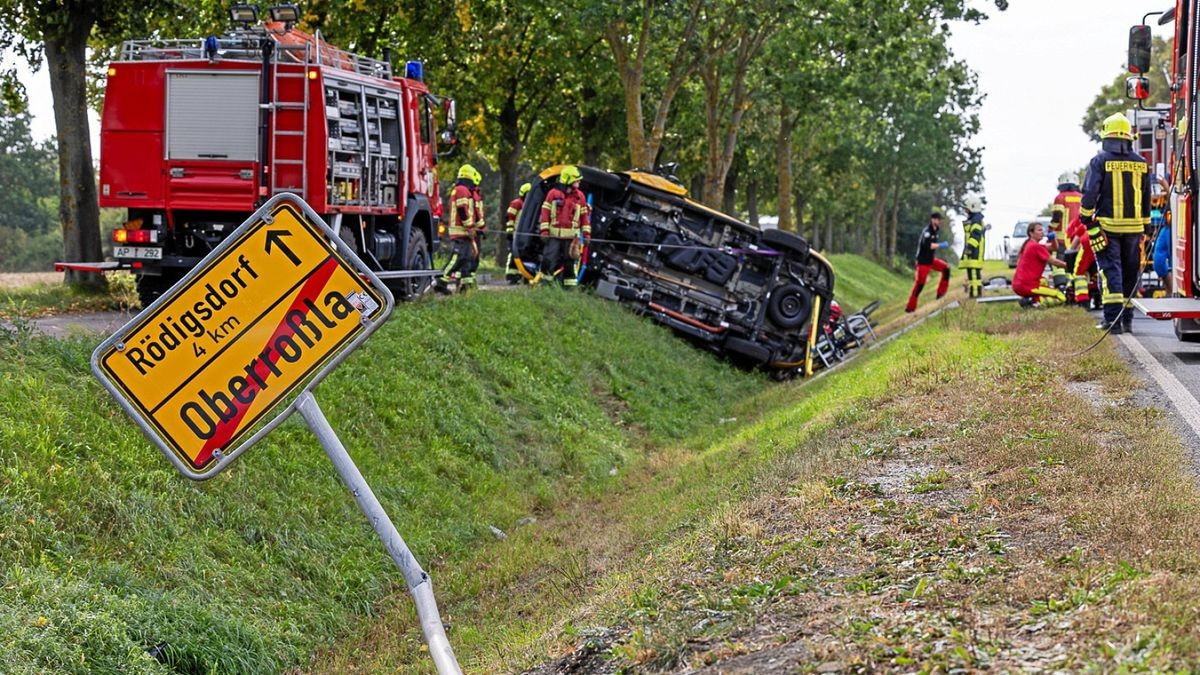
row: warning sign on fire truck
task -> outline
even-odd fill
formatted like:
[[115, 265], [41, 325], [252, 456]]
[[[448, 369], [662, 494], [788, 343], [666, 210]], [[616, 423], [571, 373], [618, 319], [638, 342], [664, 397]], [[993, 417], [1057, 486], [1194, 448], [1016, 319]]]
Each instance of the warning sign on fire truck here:
[[[180, 282], [97, 348], [92, 357], [93, 371], [184, 475], [199, 480], [211, 477], [285, 418], [292, 408], [280, 406], [316, 384], [390, 314], [394, 299], [380, 281], [300, 198], [283, 193], [265, 204]], [[262, 424], [276, 410], [276, 418]]]

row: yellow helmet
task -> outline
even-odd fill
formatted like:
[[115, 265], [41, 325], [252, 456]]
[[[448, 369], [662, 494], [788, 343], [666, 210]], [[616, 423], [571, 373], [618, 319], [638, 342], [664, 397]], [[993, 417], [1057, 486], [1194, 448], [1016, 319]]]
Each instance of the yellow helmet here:
[[1133, 141], [1132, 127], [1130, 122], [1126, 116], [1122, 113], [1115, 113], [1104, 120], [1102, 126], [1102, 138], [1116, 138]]
[[577, 167], [573, 165], [566, 165], [561, 171], [559, 178], [559, 182], [563, 185], [570, 185], [581, 180], [581, 175]]
[[470, 164], [463, 164], [458, 171], [457, 178], [461, 180], [465, 179], [471, 181], [477, 185], [481, 182], [481, 176], [477, 170]]
[[520, 197], [524, 197], [531, 189], [531, 183], [526, 182], [520, 186], [518, 193]]

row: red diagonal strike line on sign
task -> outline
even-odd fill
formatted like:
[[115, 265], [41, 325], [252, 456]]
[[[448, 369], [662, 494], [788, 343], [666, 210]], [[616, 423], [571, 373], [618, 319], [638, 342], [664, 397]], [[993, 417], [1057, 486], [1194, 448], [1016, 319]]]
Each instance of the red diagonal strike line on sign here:
[[[294, 336], [295, 330], [286, 323], [286, 316], [297, 309], [307, 315], [308, 309], [305, 300], [311, 300], [315, 304], [319, 294], [325, 287], [338, 266], [337, 261], [330, 257], [310, 276], [294, 299], [288, 310], [284, 312], [279, 324], [258, 353], [261, 354], [281, 336]], [[236, 414], [230, 421], [219, 423], [213, 435], [204, 445], [194, 461], [195, 465], [201, 467], [208, 463], [214, 450], [224, 447], [238, 429], [250, 405], [242, 403], [235, 398], [230, 398], [236, 408]], [[245, 392], [257, 394], [262, 388], [251, 378]], [[264, 380], [270, 377], [270, 371], [264, 374], [257, 371], [266, 367], [260, 363], [255, 365], [255, 370]], [[269, 358], [272, 363], [277, 362], [281, 356], [273, 351]]]

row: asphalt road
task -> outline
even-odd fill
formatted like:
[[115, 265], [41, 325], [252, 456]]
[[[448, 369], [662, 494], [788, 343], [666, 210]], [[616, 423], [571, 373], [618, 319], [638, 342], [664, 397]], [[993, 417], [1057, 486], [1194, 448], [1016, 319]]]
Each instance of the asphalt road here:
[[1175, 338], [1172, 321], [1150, 319], [1139, 312], [1135, 315], [1133, 335], [1115, 336], [1136, 371], [1146, 379], [1151, 399], [1169, 412], [1197, 459], [1197, 468], [1200, 469], [1200, 403], [1197, 399], [1200, 394], [1200, 343], [1184, 343]]

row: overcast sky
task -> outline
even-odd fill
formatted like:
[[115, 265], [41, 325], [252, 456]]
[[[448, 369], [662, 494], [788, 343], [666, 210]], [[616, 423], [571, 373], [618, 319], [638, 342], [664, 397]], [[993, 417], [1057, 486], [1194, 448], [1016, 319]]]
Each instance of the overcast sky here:
[[[1016, 220], [1036, 214], [1054, 197], [1057, 178], [1062, 171], [1082, 167], [1098, 149], [1080, 129], [1080, 122], [1090, 101], [1124, 66], [1128, 29], [1146, 13], [1171, 7], [1172, 0], [1011, 0], [1007, 12], [995, 11], [993, 0], [969, 0], [973, 5], [989, 12], [990, 18], [979, 25], [956, 25], [951, 44], [952, 50], [978, 73], [979, 83], [986, 96], [981, 112], [981, 131], [975, 142], [983, 148], [985, 214], [997, 233], [1010, 230]], [[34, 135], [41, 139], [54, 132], [47, 74], [25, 76], [34, 116]], [[1150, 19], [1157, 32], [1170, 37], [1170, 26], [1160, 28]], [[93, 118], [93, 137], [98, 132]]]
[[[980, 112], [981, 128], [976, 144], [983, 147], [985, 215], [994, 226], [993, 233], [1010, 231], [1015, 220], [1035, 215], [1054, 198], [1059, 173], [1084, 166], [1099, 148], [1082, 131], [1080, 123], [1086, 109], [1100, 89], [1124, 69], [1129, 29], [1147, 13], [1173, 7], [1173, 0], [1011, 0], [1008, 11], [996, 12], [990, 0], [970, 0], [977, 7], [991, 6], [988, 20], [978, 25], [956, 25], [950, 47], [977, 72], [981, 89], [987, 96]], [[1172, 36], [1172, 26], [1157, 27], [1157, 16], [1149, 20], [1158, 35]]]

